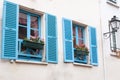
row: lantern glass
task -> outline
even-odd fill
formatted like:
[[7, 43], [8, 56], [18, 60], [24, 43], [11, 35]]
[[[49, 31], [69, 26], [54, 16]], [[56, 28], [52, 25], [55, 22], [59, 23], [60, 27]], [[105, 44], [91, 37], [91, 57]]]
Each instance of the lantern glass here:
[[120, 20], [117, 20], [119, 19], [115, 16], [114, 15], [110, 22], [110, 27], [111, 27], [113, 31], [117, 31], [117, 29], [119, 29], [120, 24]]

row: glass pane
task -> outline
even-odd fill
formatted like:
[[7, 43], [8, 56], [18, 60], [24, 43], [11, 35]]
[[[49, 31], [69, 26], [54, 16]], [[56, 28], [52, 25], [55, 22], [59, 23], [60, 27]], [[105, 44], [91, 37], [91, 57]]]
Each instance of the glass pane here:
[[76, 35], [75, 28], [74, 26], [73, 28], [73, 36], [75, 36]]
[[83, 40], [79, 39], [78, 42], [79, 40], [79, 47], [82, 43], [83, 45]]
[[38, 18], [33, 16], [31, 16], [31, 28], [37, 28], [38, 30]]
[[75, 49], [76, 43], [76, 38], [73, 38], [73, 45]]
[[31, 30], [31, 38], [34, 39], [38, 38], [39, 36], [39, 34], [37, 30]]
[[80, 27], [79, 29], [78, 27], [78, 36], [79, 38], [83, 38], [83, 32]]
[[23, 13], [19, 13], [19, 24], [22, 25], [26, 26], [27, 24], [27, 15]]
[[23, 39], [27, 37], [27, 28], [25, 27], [20, 27], [19, 25], [19, 39]]

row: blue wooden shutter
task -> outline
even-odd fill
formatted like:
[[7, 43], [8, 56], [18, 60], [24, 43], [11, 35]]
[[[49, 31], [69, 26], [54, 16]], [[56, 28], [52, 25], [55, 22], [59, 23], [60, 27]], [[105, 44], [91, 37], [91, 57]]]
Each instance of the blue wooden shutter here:
[[16, 55], [17, 51], [17, 46], [18, 48], [17, 44], [18, 32], [17, 33], [18, 29], [17, 31], [18, 25], [18, 13], [19, 9], [18, 11], [18, 5], [10, 2], [5, 1], [4, 3], [3, 16], [3, 21], [2, 30], [3, 30], [2, 37], [2, 58], [9, 59], [16, 59], [17, 57], [17, 53]]
[[90, 34], [89, 32], [90, 36], [90, 49], [91, 63], [93, 65], [98, 65], [98, 58], [97, 49], [97, 45], [96, 32], [96, 28], [92, 27], [89, 27], [89, 30]]
[[57, 32], [56, 29], [57, 31], [56, 21], [56, 17], [52, 15], [48, 14], [46, 14], [46, 54], [47, 62], [56, 63], [58, 62], [58, 58], [57, 45]]
[[64, 48], [64, 61], [67, 62], [73, 62], [74, 57], [73, 54], [73, 46], [72, 33], [72, 21], [67, 19], [63, 19], [63, 32], [64, 36], [63, 34], [64, 40], [63, 39], [64, 44], [63, 42]]

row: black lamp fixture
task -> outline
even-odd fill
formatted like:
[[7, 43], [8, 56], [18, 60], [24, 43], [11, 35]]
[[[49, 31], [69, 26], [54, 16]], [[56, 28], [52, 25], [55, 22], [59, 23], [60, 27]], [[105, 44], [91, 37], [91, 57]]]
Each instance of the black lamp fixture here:
[[107, 32], [103, 34], [105, 38], [110, 38], [110, 45], [111, 51], [116, 52], [117, 48], [116, 43], [116, 33], [120, 27], [120, 21], [116, 16], [112, 16], [114, 17], [110, 19], [112, 20], [109, 21], [109, 32]]

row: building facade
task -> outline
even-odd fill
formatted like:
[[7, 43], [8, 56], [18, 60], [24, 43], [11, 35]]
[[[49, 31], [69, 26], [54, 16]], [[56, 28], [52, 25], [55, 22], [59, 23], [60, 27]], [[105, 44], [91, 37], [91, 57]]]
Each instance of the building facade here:
[[[103, 0], [95, 0], [91, 1], [87, 0], [82, 1], [76, 0], [77, 1], [69, 0], [31, 0], [26, 1], [12, 0], [1, 0], [0, 3], [0, 33], [0, 46], [1, 44], [0, 52], [1, 56], [0, 63], [0, 80], [31, 80], [35, 79], [50, 80], [77, 80], [81, 79], [85, 80], [89, 79], [90, 80], [119, 80], [119, 76], [116, 74], [109, 74], [118, 71], [119, 67], [119, 61], [116, 57], [110, 56], [109, 43], [108, 39], [104, 39], [102, 34], [108, 31], [108, 20], [112, 17], [114, 12], [117, 17], [119, 11], [119, 7], [117, 3], [116, 5], [116, 0], [110, 0], [110, 2]], [[106, 47], [108, 48], [106, 51]]]
[[[119, 36], [120, 38], [119, 33], [120, 33], [119, 30], [119, 28], [116, 33], [115, 31], [115, 37], [117, 38], [113, 38], [113, 34], [107, 34], [107, 37], [104, 36], [106, 35], [102, 35], [103, 42], [102, 40], [103, 45], [103, 49], [104, 63], [104, 68], [105, 80], [118, 80], [120, 79], [118, 74], [119, 74], [120, 69], [118, 68], [120, 67], [119, 60], [120, 62], [119, 57], [119, 53], [115, 54], [117, 53], [111, 50], [115, 49], [113, 47], [115, 46], [113, 45], [115, 42], [116, 46], [115, 47], [117, 48], [117, 52], [119, 52], [119, 47], [120, 49], [119, 42]], [[119, 16], [120, 11], [119, 6], [120, 3], [119, 0], [107, 0], [109, 1], [102, 0], [101, 3], [101, 22], [102, 32], [103, 34], [107, 32], [109, 32], [109, 22], [113, 16], [115, 16], [120, 19], [120, 14]], [[111, 35], [110, 37], [108, 36]], [[110, 44], [111, 42], [111, 46]]]

